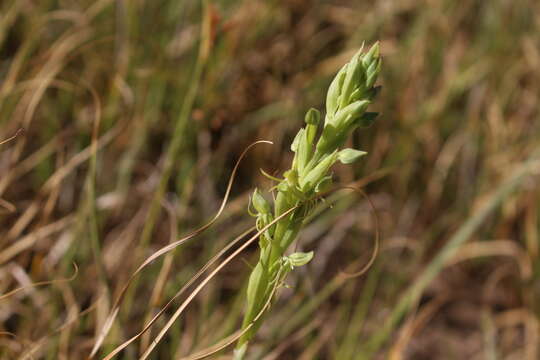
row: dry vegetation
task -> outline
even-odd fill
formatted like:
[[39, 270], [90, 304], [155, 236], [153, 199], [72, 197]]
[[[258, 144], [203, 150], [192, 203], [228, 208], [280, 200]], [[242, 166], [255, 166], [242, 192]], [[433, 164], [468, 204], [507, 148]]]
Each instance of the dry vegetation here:
[[[271, 183], [258, 169], [278, 175], [291, 163], [288, 147], [310, 105], [322, 109], [328, 81], [362, 43], [379, 40], [384, 63], [379, 82], [384, 88], [374, 107], [382, 113], [375, 125], [354, 135], [349, 144], [370, 152], [358, 165], [334, 169], [341, 184], [355, 184], [368, 193], [377, 210], [382, 246], [376, 262], [365, 276], [347, 281], [340, 273], [350, 263], [365, 264], [373, 248], [375, 222], [367, 200], [348, 191], [335, 192], [303, 231], [297, 249], [316, 252], [312, 262], [289, 276], [251, 348], [248, 359], [521, 359], [540, 359], [540, 258], [540, 113], [540, 2], [533, 0], [464, 0], [348, 1], [344, 0], [244, 1], [209, 0], [205, 7], [199, 1], [149, 0], [5, 0], [0, 2], [0, 139], [7, 139], [23, 129], [16, 138], [0, 145], [0, 357], [7, 359], [85, 359], [90, 353], [122, 288], [145, 258], [209, 221], [220, 207], [234, 163], [249, 144], [262, 138], [275, 144], [255, 146], [241, 163], [225, 210], [210, 228], [145, 267], [135, 278], [122, 300], [119, 314], [95, 359], [102, 358], [130, 336], [135, 335], [213, 255], [254, 223], [247, 213], [248, 196], [254, 187], [269, 188]], [[152, 353], [154, 359], [180, 358], [216, 343], [240, 328], [249, 266], [256, 262], [256, 246], [251, 247], [215, 277], [185, 310]], [[148, 330], [116, 358], [138, 359], [192, 289], [188, 288]], [[230, 347], [220, 354], [224, 359], [231, 354]]]

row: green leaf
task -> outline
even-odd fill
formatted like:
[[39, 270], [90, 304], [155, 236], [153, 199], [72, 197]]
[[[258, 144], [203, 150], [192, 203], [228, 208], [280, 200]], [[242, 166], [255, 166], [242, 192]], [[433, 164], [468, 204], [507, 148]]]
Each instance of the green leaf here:
[[352, 163], [356, 161], [361, 157], [367, 154], [367, 152], [362, 151], [349, 148], [342, 150], [339, 152], [338, 157], [339, 161], [343, 163], [344, 164], [348, 164]]

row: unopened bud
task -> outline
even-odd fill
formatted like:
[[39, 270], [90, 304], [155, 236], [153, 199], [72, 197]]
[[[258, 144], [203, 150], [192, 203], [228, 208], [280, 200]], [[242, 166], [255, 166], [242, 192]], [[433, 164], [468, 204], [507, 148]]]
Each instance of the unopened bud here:
[[271, 213], [271, 209], [270, 205], [267, 200], [263, 197], [257, 188], [256, 188], [253, 193], [252, 198], [252, 203], [255, 209], [261, 214], [267, 214]]

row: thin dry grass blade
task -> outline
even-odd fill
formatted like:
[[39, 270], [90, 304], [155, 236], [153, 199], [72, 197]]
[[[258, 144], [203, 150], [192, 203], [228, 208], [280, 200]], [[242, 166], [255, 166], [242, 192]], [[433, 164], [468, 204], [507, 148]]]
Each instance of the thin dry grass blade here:
[[[77, 167], [86, 161], [92, 156], [93, 150], [93, 145], [90, 145], [72, 158], [61, 168], [55, 171], [43, 186], [43, 191], [50, 191], [54, 187], [59, 185], [61, 181]], [[97, 149], [100, 149], [109, 143], [121, 133], [126, 125], [129, 125], [127, 123], [120, 123], [100, 137], [97, 143]]]
[[371, 268], [378, 254], [380, 247], [380, 236], [379, 221], [376, 209], [373, 203], [369, 197], [364, 191], [359, 188], [348, 186], [342, 188], [345, 189], [349, 189], [359, 193], [367, 200], [371, 208], [375, 224], [375, 239], [374, 248], [369, 260], [359, 271], [351, 273], [343, 271], [341, 271], [344, 277], [348, 279], [358, 277], [362, 275]]
[[77, 277], [79, 270], [76, 264], [77, 263], [73, 263], [74, 269], [74, 274], [68, 278], [51, 280], [38, 282], [23, 286], [10, 291], [6, 294], [0, 295], [0, 301], [5, 299], [23, 290], [40, 286], [56, 284], [58, 283], [71, 282]]
[[[201, 359], [214, 354], [231, 345], [250, 329], [269, 307], [276, 291], [280, 284], [277, 280], [273, 287], [269, 297], [259, 312], [255, 317], [252, 322], [247, 325], [244, 329], [240, 329], [235, 332], [214, 345], [205, 349], [201, 350], [195, 354], [184, 357], [179, 358], [178, 360], [196, 360]], [[281, 274], [281, 270], [277, 275], [277, 278], [280, 278]]]
[[215, 255], [192, 277], [166, 304], [144, 327], [140, 332], [120, 345], [104, 358], [104, 360], [109, 360], [130, 344], [145, 333], [165, 311], [169, 308], [171, 304], [191, 286], [197, 279], [201, 277], [204, 272], [222, 256], [242, 239], [256, 228], [252, 227], [241, 234], [222, 249], [219, 253]]
[[261, 143], [272, 144], [272, 142], [264, 140], [260, 140], [249, 145], [242, 153], [236, 163], [230, 176], [225, 194], [220, 207], [212, 219], [207, 223], [181, 239], [160, 249], [149, 257], [138, 267], [125, 284], [113, 306], [111, 313], [107, 319], [102, 330], [99, 335], [91, 352], [90, 358], [94, 357], [99, 349], [112, 324], [118, 313], [120, 304], [129, 286], [133, 280], [145, 267], [158, 258], [205, 231], [217, 220], [223, 211], [228, 200], [234, 179], [239, 166], [241, 162], [249, 150], [254, 146]]
[[521, 276], [524, 281], [529, 280], [533, 273], [531, 261], [525, 250], [511, 240], [490, 240], [492, 241], [478, 242], [474, 242], [463, 245], [453, 259], [448, 262], [447, 266], [452, 266], [459, 262], [479, 257], [502, 256], [506, 256], [514, 258], [518, 264]]
[[1, 198], [0, 199], [0, 207], [3, 207], [7, 213], [12, 213], [16, 211], [16, 209], [15, 205], [14, 205], [8, 201]]
[[33, 232], [25, 236], [4, 250], [0, 252], [0, 265], [8, 261], [23, 251], [29, 248], [34, 245], [36, 241], [37, 241], [53, 234], [63, 229], [72, 223], [75, 219], [74, 215], [69, 215], [55, 222], [49, 224], [40, 228]]
[[0, 145], [2, 145], [11, 141], [17, 138], [19, 135], [24, 134], [24, 128], [19, 128], [14, 135], [4, 140], [0, 141]]
[[[154, 308], [159, 307], [160, 301], [168, 278], [172, 269], [174, 257], [174, 253], [169, 253], [165, 256], [150, 297], [150, 304], [144, 323], [148, 323], [153, 318], [152, 313]], [[178, 222], [172, 205], [165, 198], [162, 202], [169, 216], [169, 242], [172, 243], [178, 238]], [[147, 347], [150, 341], [150, 333], [147, 332], [142, 336], [140, 346], [141, 352]]]
[[40, 339], [24, 353], [17, 359], [22, 360], [33, 359], [33, 354], [42, 346], [46, 343], [48, 339], [65, 329], [67, 327], [71, 325], [78, 320], [83, 316], [89, 313], [95, 309], [97, 305], [101, 298], [99, 298], [92, 304], [86, 309], [82, 311], [75, 316], [67, 320], [61, 325], [54, 330], [51, 334], [45, 336]]
[[165, 334], [187, 306], [193, 299], [204, 287], [220, 270], [237, 256], [260, 236], [265, 231], [280, 220], [288, 215], [298, 208], [300, 206], [298, 205], [291, 208], [279, 216], [255, 234], [230, 255], [211, 272], [193, 291], [177, 310], [168, 322], [160, 332], [140, 359], [143, 360], [147, 359], [151, 352], [163, 337]]

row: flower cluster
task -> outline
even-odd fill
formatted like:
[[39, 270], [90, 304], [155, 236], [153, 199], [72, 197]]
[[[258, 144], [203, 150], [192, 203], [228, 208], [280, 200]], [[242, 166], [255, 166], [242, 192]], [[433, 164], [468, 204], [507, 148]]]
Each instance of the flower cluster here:
[[[330, 85], [326, 101], [326, 113], [321, 134], [317, 137], [321, 123], [321, 113], [315, 109], [310, 109], [305, 116], [306, 126], [299, 130], [290, 148], [295, 154], [291, 168], [284, 173], [275, 188], [276, 194], [273, 207], [256, 188], [251, 199], [251, 204], [255, 211], [250, 213], [257, 218], [256, 225], [259, 230], [266, 228], [261, 234], [259, 244], [261, 252], [258, 262], [250, 275], [247, 292], [247, 306], [243, 327], [251, 327], [239, 340], [235, 353], [235, 359], [242, 359], [247, 348], [247, 344], [259, 327], [262, 319], [259, 315], [273, 293], [276, 283], [282, 281], [284, 276], [295, 267], [304, 265], [312, 259], [313, 253], [295, 253], [285, 257], [285, 252], [294, 240], [302, 226], [303, 220], [312, 208], [311, 201], [328, 189], [332, 184], [330, 169], [337, 161], [347, 164], [353, 163], [367, 152], [348, 148], [341, 149], [351, 132], [357, 128], [370, 126], [378, 114], [366, 110], [381, 88], [374, 85], [381, 68], [381, 61], [378, 42], [365, 53], [360, 49], [347, 64], [342, 67]], [[295, 210], [272, 225], [268, 226], [276, 219], [296, 206]]]

